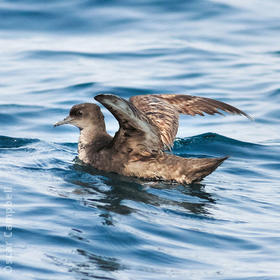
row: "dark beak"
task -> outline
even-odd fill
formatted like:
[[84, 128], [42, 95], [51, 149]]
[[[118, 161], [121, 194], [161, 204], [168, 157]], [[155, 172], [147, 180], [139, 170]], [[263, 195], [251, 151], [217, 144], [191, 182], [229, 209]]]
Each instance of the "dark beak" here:
[[61, 121], [56, 122], [54, 125], [54, 127], [55, 127], [66, 124], [71, 124], [73, 120], [74, 119], [69, 116], [66, 117], [66, 118]]

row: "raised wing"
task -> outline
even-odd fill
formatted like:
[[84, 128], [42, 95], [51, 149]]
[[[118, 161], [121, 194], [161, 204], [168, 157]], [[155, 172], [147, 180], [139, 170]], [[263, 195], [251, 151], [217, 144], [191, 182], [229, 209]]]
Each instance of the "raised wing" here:
[[152, 122], [155, 125], [159, 128], [161, 139], [165, 146], [170, 148], [172, 145], [178, 129], [178, 124], [179, 114], [187, 114], [193, 116], [197, 114], [202, 116], [206, 113], [211, 115], [216, 114], [224, 115], [219, 111], [224, 111], [228, 113], [243, 115], [250, 119], [252, 118], [244, 112], [226, 103], [208, 98], [185, 95], [164, 94], [162, 95], [142, 95], [134, 96], [130, 98], [131, 103], [140, 111], [142, 111]]
[[113, 141], [114, 148], [119, 152], [125, 155], [130, 154], [131, 159], [133, 155], [137, 157], [138, 155], [143, 156], [150, 156], [162, 150], [164, 146], [161, 140], [159, 130], [158, 132], [158, 127], [154, 126], [144, 113], [140, 111], [131, 103], [121, 97], [110, 94], [101, 94], [94, 97], [97, 101], [104, 105], [114, 116], [118, 120], [120, 127], [118, 131], [115, 135]]
[[208, 98], [195, 96], [185, 95], [176, 95], [172, 94], [172, 95], [166, 94], [168, 95], [156, 95], [156, 97], [163, 99], [174, 106], [178, 111], [179, 113], [184, 114], [192, 115], [193, 116], [197, 114], [204, 116], [204, 112], [210, 115], [219, 114], [223, 115], [220, 110], [228, 113], [242, 115], [250, 119], [253, 119], [244, 112], [235, 107], [223, 102]]
[[153, 124], [159, 128], [160, 135], [161, 139], [167, 149], [168, 148], [170, 150], [173, 144], [174, 139], [177, 133], [179, 122], [179, 111], [171, 104], [165, 100], [156, 95], [137, 95], [139, 96], [134, 96], [130, 98], [130, 102], [140, 111], [144, 113], [151, 121]]

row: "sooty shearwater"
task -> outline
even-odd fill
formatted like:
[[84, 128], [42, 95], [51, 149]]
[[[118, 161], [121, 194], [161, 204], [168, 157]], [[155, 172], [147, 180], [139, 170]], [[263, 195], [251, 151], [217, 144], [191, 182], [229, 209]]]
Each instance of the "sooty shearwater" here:
[[70, 124], [80, 128], [80, 134], [78, 146], [78, 156], [81, 161], [99, 170], [118, 173], [127, 176], [133, 176], [148, 179], [174, 181], [184, 184], [198, 182], [215, 170], [227, 157], [215, 158], [183, 158], [164, 151], [171, 150], [178, 128], [179, 114], [195, 115], [214, 114], [223, 114], [219, 111], [235, 114], [243, 115], [250, 118], [246, 113], [228, 104], [208, 98], [194, 96], [166, 94], [160, 95], [144, 95], [132, 96], [128, 101], [118, 96], [110, 94], [100, 94], [93, 97], [108, 109], [119, 122], [119, 129], [113, 137], [106, 132], [104, 117], [98, 105], [91, 103], [86, 103], [75, 105], [71, 108], [69, 115], [64, 120], [57, 122], [54, 126]]

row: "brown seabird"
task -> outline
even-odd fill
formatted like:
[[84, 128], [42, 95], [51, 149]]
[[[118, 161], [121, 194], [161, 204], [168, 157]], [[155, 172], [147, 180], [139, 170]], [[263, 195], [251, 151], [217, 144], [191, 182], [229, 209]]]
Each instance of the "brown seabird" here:
[[127, 176], [133, 176], [148, 179], [174, 181], [184, 184], [188, 184], [200, 181], [216, 169], [227, 157], [215, 158], [183, 158], [164, 151], [171, 150], [178, 128], [179, 114], [195, 115], [214, 114], [223, 114], [219, 111], [224, 111], [228, 113], [243, 115], [250, 118], [246, 113], [228, 104], [208, 98], [194, 96], [166, 94], [158, 95], [144, 95], [132, 96], [128, 101], [118, 96], [111, 94], [100, 94], [93, 97], [109, 110], [119, 122], [119, 129], [113, 137], [106, 132], [104, 117], [98, 105], [91, 103], [86, 103], [75, 105], [71, 108], [69, 115], [64, 120], [57, 122], [54, 126], [66, 124], [72, 124], [80, 129], [80, 134], [78, 148], [78, 156], [81, 161], [99, 170], [118, 173]]

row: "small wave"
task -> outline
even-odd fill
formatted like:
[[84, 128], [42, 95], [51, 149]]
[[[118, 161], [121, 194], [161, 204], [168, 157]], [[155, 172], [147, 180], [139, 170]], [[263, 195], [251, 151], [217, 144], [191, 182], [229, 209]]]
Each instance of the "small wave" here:
[[241, 141], [227, 137], [214, 133], [206, 133], [199, 135], [175, 140], [173, 149], [174, 153], [179, 155], [188, 157], [192, 156], [196, 157], [217, 156], [222, 156], [226, 155], [231, 156], [238, 158], [261, 160], [278, 160], [278, 155], [275, 151], [279, 151], [279, 146], [269, 146], [246, 142]]
[[37, 139], [20, 138], [16, 138], [5, 136], [0, 136], [0, 148], [17, 148], [21, 147], [26, 146], [33, 143], [39, 142], [39, 140]]
[[268, 98], [272, 98], [279, 97], [280, 95], [280, 88], [276, 88], [278, 89], [275, 89], [269, 92], [267, 96]]
[[260, 145], [241, 141], [221, 135], [214, 133], [212, 133], [208, 132], [210, 133], [206, 133], [199, 135], [185, 138], [181, 139], [177, 138], [174, 143], [174, 149], [177, 150], [186, 145], [199, 144], [218, 143], [218, 142], [223, 143], [227, 143], [239, 146], [262, 146]]
[[213, 152], [217, 154], [229, 153], [235, 151], [239, 149], [253, 149], [261, 145], [245, 142], [240, 141], [214, 133], [205, 133], [200, 135], [184, 138], [177, 138], [174, 143], [173, 151], [177, 153], [183, 153], [181, 152], [191, 151], [192, 153], [204, 151], [208, 154]]
[[[81, 58], [93, 59], [118, 60], [125, 59], [123, 60], [132, 59], [139, 59], [143, 60], [145, 58], [158, 57], [165, 56], [170, 54], [174, 56], [180, 50], [176, 49], [176, 52], [172, 50], [172, 52], [169, 48], [163, 49], [144, 49], [140, 50], [131, 52], [94, 52], [86, 52], [72, 51], [42, 50], [38, 50], [26, 51], [21, 53], [24, 58], [29, 59], [53, 59], [58, 60], [56, 59], [62, 60], [71, 58], [75, 59], [80, 57]], [[182, 50], [185, 51], [185, 49]]]

